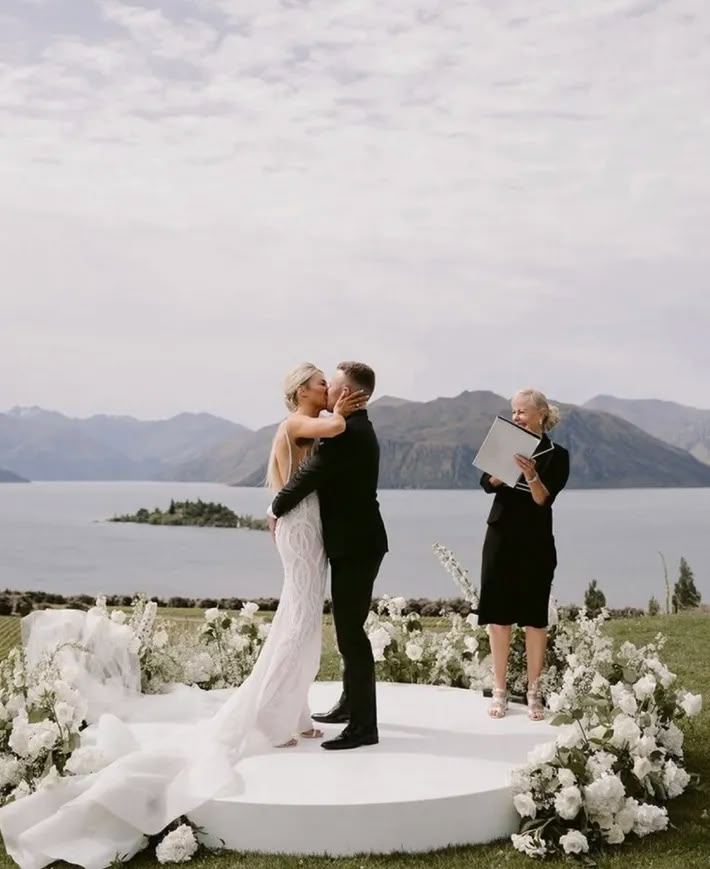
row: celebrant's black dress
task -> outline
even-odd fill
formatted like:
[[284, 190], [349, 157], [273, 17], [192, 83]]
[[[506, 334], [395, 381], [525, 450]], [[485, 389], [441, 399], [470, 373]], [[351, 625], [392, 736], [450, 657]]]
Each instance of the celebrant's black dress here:
[[[487, 521], [488, 525], [482, 555], [481, 589], [478, 613], [479, 624], [521, 625], [542, 628], [547, 626], [550, 591], [557, 562], [557, 556], [553, 532], [552, 503], [566, 484], [569, 476], [569, 455], [567, 450], [555, 443], [554, 449], [536, 460], [536, 472], [551, 495], [544, 507], [535, 503], [522, 474], [515, 487], [490, 485], [490, 474], [483, 474], [480, 483], [486, 493], [495, 493], [495, 498]], [[553, 443], [544, 435], [535, 453], [541, 453], [550, 448]]]

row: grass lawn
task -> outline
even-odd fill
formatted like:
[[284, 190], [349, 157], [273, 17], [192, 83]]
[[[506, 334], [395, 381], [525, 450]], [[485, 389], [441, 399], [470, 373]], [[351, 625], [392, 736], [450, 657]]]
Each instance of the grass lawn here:
[[[704, 697], [705, 709], [687, 728], [686, 749], [689, 770], [701, 774], [700, 788], [668, 803], [673, 830], [625, 845], [598, 859], [601, 869], [706, 869], [710, 866], [710, 697], [710, 615], [702, 613], [675, 616], [662, 616], [613, 621], [607, 627], [617, 641], [628, 640], [638, 644], [651, 640], [660, 631], [669, 638], [662, 658], [678, 676], [680, 684]], [[533, 861], [515, 852], [508, 841], [479, 846], [451, 849], [419, 855], [366, 856], [340, 859], [243, 854], [232, 852], [208, 856], [192, 861], [191, 865], [213, 869], [240, 867], [244, 869], [311, 869], [418, 869], [425, 866], [434, 869], [487, 869], [491, 867], [533, 867]], [[319, 679], [335, 679], [339, 678], [339, 662], [334, 646], [332, 621], [326, 616], [322, 664]], [[19, 638], [19, 620], [14, 617], [0, 617], [0, 654], [4, 654]], [[130, 862], [132, 869], [158, 865], [152, 852], [145, 852]], [[0, 869], [9, 869], [15, 865], [4, 853], [0, 851]], [[551, 861], [545, 865], [569, 865], [569, 861]], [[195, 609], [173, 615], [200, 614]]]

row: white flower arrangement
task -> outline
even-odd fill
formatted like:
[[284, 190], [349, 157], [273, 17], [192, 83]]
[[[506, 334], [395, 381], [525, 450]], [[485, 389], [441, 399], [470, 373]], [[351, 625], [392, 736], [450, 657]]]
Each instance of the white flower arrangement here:
[[[593, 620], [581, 613], [575, 621], [551, 619], [543, 689], [558, 732], [555, 739], [537, 746], [512, 776], [513, 803], [522, 820], [520, 831], [512, 837], [513, 847], [537, 859], [557, 854], [581, 857], [608, 845], [619, 845], [632, 835], [642, 837], [668, 828], [666, 802], [683, 794], [692, 779], [683, 764], [683, 732], [677, 724], [701, 712], [702, 696], [675, 688], [676, 678], [660, 660], [663, 638], [640, 648], [625, 642], [617, 651], [604, 631], [605, 611]], [[61, 673], [50, 654], [29, 672], [20, 649], [14, 649], [0, 664], [0, 800], [18, 799], [40, 788], [51, 787], [59, 776], [91, 774], [110, 762], [97, 748], [79, 746], [79, 733], [85, 723], [86, 703]], [[139, 595], [128, 614], [120, 610], [108, 611], [105, 598], [99, 598], [92, 612], [127, 627], [130, 649], [140, 663], [143, 692], [158, 692], [173, 682], [218, 688], [240, 685], [251, 671], [271, 625], [258, 618], [258, 605], [247, 602], [236, 615], [215, 607], [207, 610], [201, 623], [159, 619], [155, 603]], [[406, 611], [406, 599], [383, 597], [365, 625], [381, 680], [426, 683], [481, 690], [491, 686], [490, 645], [487, 630], [479, 626], [474, 612], [465, 618], [458, 613], [442, 612], [435, 629], [425, 629], [418, 613]], [[155, 852], [160, 863], [187, 862], [199, 851], [198, 829], [183, 817], [164, 831]], [[512, 631], [510, 669], [513, 690], [525, 688], [524, 633]], [[434, 548], [470, 603], [479, 599], [465, 571], [448, 549]]]
[[16, 648], [0, 663], [0, 790], [0, 800], [5, 801], [21, 798], [43, 786], [50, 786], [53, 779], [67, 771], [68, 762], [79, 741], [79, 730], [83, 727], [86, 713], [86, 703], [79, 693], [63, 679], [51, 654], [45, 655], [33, 668], [28, 668], [21, 650]]
[[566, 655], [567, 667], [556, 690], [548, 698], [550, 708], [556, 713], [551, 723], [559, 727], [557, 738], [530, 751], [527, 764], [514, 772], [512, 779], [515, 807], [522, 819], [520, 832], [512, 837], [514, 847], [530, 856], [579, 855], [624, 842], [629, 835], [642, 837], [668, 828], [667, 801], [683, 794], [691, 779], [683, 765], [682, 732], [676, 723], [701, 711], [701, 697], [674, 689], [675, 677], [660, 660], [663, 638], [640, 648], [626, 642], [616, 651], [603, 630], [605, 612], [593, 620], [580, 614], [572, 631], [563, 630], [556, 636], [557, 653]]
[[[0, 802], [19, 798], [51, 783], [60, 775], [82, 775], [96, 772], [110, 762], [97, 748], [79, 746], [79, 733], [86, 723], [87, 703], [55, 661], [62, 647], [49, 651], [36, 666], [28, 669], [22, 650], [15, 647], [0, 664]], [[248, 602], [236, 616], [219, 610], [207, 612], [200, 626], [188, 620], [181, 622], [157, 619], [157, 605], [143, 596], [135, 598], [130, 614], [120, 610], [108, 611], [105, 597], [100, 595], [90, 613], [127, 626], [127, 645], [140, 664], [142, 691], [155, 694], [176, 683], [193, 684], [205, 688], [238, 686], [251, 671], [270, 626], [257, 619], [258, 605]]]

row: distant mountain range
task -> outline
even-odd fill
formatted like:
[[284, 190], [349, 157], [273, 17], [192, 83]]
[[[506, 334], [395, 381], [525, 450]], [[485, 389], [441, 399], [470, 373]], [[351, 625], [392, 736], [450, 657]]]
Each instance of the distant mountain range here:
[[710, 465], [710, 411], [682, 405], [672, 402], [651, 399], [643, 400], [629, 400], [601, 394], [583, 405], [588, 409], [605, 411], [628, 421], [658, 438], [689, 452], [702, 462]]
[[28, 482], [26, 479], [12, 472], [0, 468], [0, 483], [17, 483]]
[[[478, 484], [479, 473], [471, 463], [495, 414], [509, 415], [509, 400], [492, 392], [464, 392], [458, 396], [425, 402], [413, 402], [386, 396], [372, 403], [370, 415], [379, 437], [382, 451], [380, 484], [384, 488], [468, 488]], [[664, 442], [625, 420], [606, 412], [562, 404], [562, 422], [553, 433], [554, 440], [570, 449], [572, 456], [571, 487], [584, 488], [664, 487], [710, 486], [710, 469], [683, 449]], [[175, 476], [182, 480], [212, 480], [248, 486], [263, 484], [269, 447], [276, 426], [270, 426], [248, 434], [243, 432], [175, 470]]]
[[0, 466], [22, 476], [37, 480], [103, 480], [154, 479], [160, 477], [166, 469], [182, 463], [243, 430], [242, 426], [208, 414], [184, 413], [167, 420], [142, 421], [126, 416], [93, 416], [87, 419], [77, 419], [35, 407], [17, 408], [0, 415]]
[[[16, 408], [0, 416], [0, 466], [20, 476], [41, 480], [142, 479], [221, 482], [254, 487], [263, 484], [268, 453], [276, 424], [255, 431], [213, 415], [184, 413], [167, 420], [143, 421], [124, 416], [96, 416], [78, 420], [42, 408]], [[630, 402], [601, 395], [584, 406], [562, 405], [562, 421], [553, 433], [553, 439], [571, 450], [571, 488], [678, 487], [710, 486], [710, 463], [704, 464], [702, 414], [710, 413], [665, 402]], [[420, 403], [387, 396], [372, 403], [369, 411], [378, 434], [382, 452], [380, 484], [382, 488], [469, 488], [478, 485], [479, 473], [471, 463], [495, 415], [509, 416], [509, 400], [492, 392], [477, 391]]]

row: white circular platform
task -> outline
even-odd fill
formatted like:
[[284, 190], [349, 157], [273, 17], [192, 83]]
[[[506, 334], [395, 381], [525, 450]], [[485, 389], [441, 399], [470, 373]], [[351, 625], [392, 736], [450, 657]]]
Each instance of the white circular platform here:
[[[233, 850], [273, 853], [343, 856], [365, 853], [415, 852], [455, 845], [487, 842], [516, 832], [519, 820], [513, 807], [509, 778], [512, 767], [524, 762], [530, 748], [553, 737], [554, 729], [546, 723], [529, 721], [525, 707], [513, 704], [504, 720], [493, 720], [485, 713], [489, 702], [478, 692], [436, 686], [378, 683], [379, 745], [337, 752], [323, 750], [317, 740], [302, 740], [298, 746], [244, 759], [238, 766], [244, 781], [244, 792], [210, 801], [189, 816], [209, 833], [209, 843]], [[310, 701], [312, 710], [328, 710], [340, 694], [340, 684], [317, 682], [311, 689]], [[342, 726], [325, 726], [326, 736], [338, 734]]]

